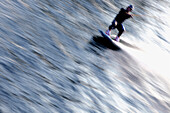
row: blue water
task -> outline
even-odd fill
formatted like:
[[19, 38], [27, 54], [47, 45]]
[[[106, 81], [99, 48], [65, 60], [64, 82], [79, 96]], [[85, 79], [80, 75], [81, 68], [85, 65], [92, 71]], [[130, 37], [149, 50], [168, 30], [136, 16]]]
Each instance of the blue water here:
[[[170, 26], [170, 0], [140, 0], [136, 1], [130, 0], [96, 0], [92, 1], [86, 0], [1, 0], [0, 3], [0, 76], [0, 113], [77, 113], [152, 113], [170, 113], [170, 87], [169, 83], [170, 78], [169, 74], [170, 60], [170, 40], [169, 36]], [[126, 31], [121, 38], [124, 41], [118, 44], [119, 49], [115, 49], [115, 46], [108, 46], [108, 43], [103, 43], [98, 29], [105, 31], [112, 21], [121, 7], [126, 8], [129, 4], [133, 4], [135, 8], [132, 14], [140, 15], [128, 20], [124, 24]], [[116, 35], [117, 31], [115, 30], [111, 33]]]

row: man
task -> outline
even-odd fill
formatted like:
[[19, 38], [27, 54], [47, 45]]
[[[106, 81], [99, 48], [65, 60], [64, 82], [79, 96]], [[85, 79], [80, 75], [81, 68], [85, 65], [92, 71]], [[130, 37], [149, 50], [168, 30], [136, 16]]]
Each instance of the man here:
[[132, 15], [128, 13], [131, 12], [133, 10], [133, 6], [131, 5], [129, 5], [126, 9], [122, 8], [121, 8], [119, 12], [115, 18], [112, 23], [109, 27], [108, 30], [107, 29], [105, 33], [110, 36], [111, 32], [111, 30], [117, 28], [119, 32], [115, 39], [114, 40], [119, 42], [119, 39], [122, 34], [125, 30], [125, 29], [122, 23], [127, 19], [130, 18], [132, 18]]

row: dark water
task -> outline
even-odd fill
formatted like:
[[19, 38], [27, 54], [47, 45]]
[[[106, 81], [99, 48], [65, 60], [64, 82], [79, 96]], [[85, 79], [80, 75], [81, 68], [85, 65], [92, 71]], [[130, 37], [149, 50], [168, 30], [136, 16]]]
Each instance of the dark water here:
[[[0, 76], [0, 113], [71, 113], [94, 113], [98, 112], [105, 113], [170, 113], [170, 89], [169, 85], [170, 49], [170, 26], [170, 0], [140, 0], [136, 1], [130, 0], [78, 0], [1, 0], [0, 3]], [[144, 16], [137, 16], [125, 22], [126, 32], [122, 35], [123, 42], [119, 44], [118, 49], [115, 49], [115, 46], [109, 46], [100, 41], [100, 35], [98, 29], [105, 31], [121, 7], [126, 7], [132, 3], [135, 7], [133, 14]], [[118, 33], [113, 31], [112, 34]]]

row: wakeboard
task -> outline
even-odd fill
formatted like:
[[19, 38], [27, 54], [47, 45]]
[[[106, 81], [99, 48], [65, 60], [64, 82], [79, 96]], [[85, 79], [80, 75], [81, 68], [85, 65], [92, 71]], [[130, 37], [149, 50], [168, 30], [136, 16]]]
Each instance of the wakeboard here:
[[107, 41], [107, 45], [113, 45], [119, 47], [121, 46], [121, 44], [131, 48], [138, 49], [139, 49], [139, 48], [130, 43], [126, 40], [122, 39], [124, 40], [120, 39], [119, 38], [119, 42], [118, 42], [114, 40], [116, 37], [116, 35], [112, 35], [110, 36], [105, 33], [101, 30], [98, 30], [102, 36], [105, 41]]
[[99, 30], [98, 30], [104, 39], [105, 40], [109, 43], [107, 44], [111, 43], [110, 44], [120, 47], [120, 44], [124, 45], [131, 48], [138, 49], [139, 49], [139, 48], [131, 44], [127, 41], [125, 40], [119, 39], [119, 42], [118, 42], [114, 40], [116, 37], [116, 35], [112, 35], [110, 36], [104, 33], [103, 31]]
[[114, 40], [116, 36], [112, 35], [113, 36], [110, 36], [106, 34], [101, 30], [98, 30], [102, 36], [104, 40], [102, 41], [105, 41], [107, 44], [108, 45], [113, 48], [117, 48], [116, 49], [120, 47], [118, 46], [119, 44], [120, 43]]
[[109, 41], [112, 42], [116, 43], [114, 42], [119, 43], [113, 39], [117, 38], [115, 37], [117, 36], [113, 35], [110, 36], [103, 32], [104, 31], [99, 30], [100, 33], [103, 37], [104, 38]]

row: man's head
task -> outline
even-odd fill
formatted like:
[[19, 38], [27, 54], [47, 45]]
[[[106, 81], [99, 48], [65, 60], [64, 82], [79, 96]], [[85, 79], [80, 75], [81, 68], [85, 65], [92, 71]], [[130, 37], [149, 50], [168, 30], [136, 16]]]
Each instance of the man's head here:
[[133, 6], [131, 5], [130, 4], [127, 8], [127, 11], [130, 12], [133, 10]]

